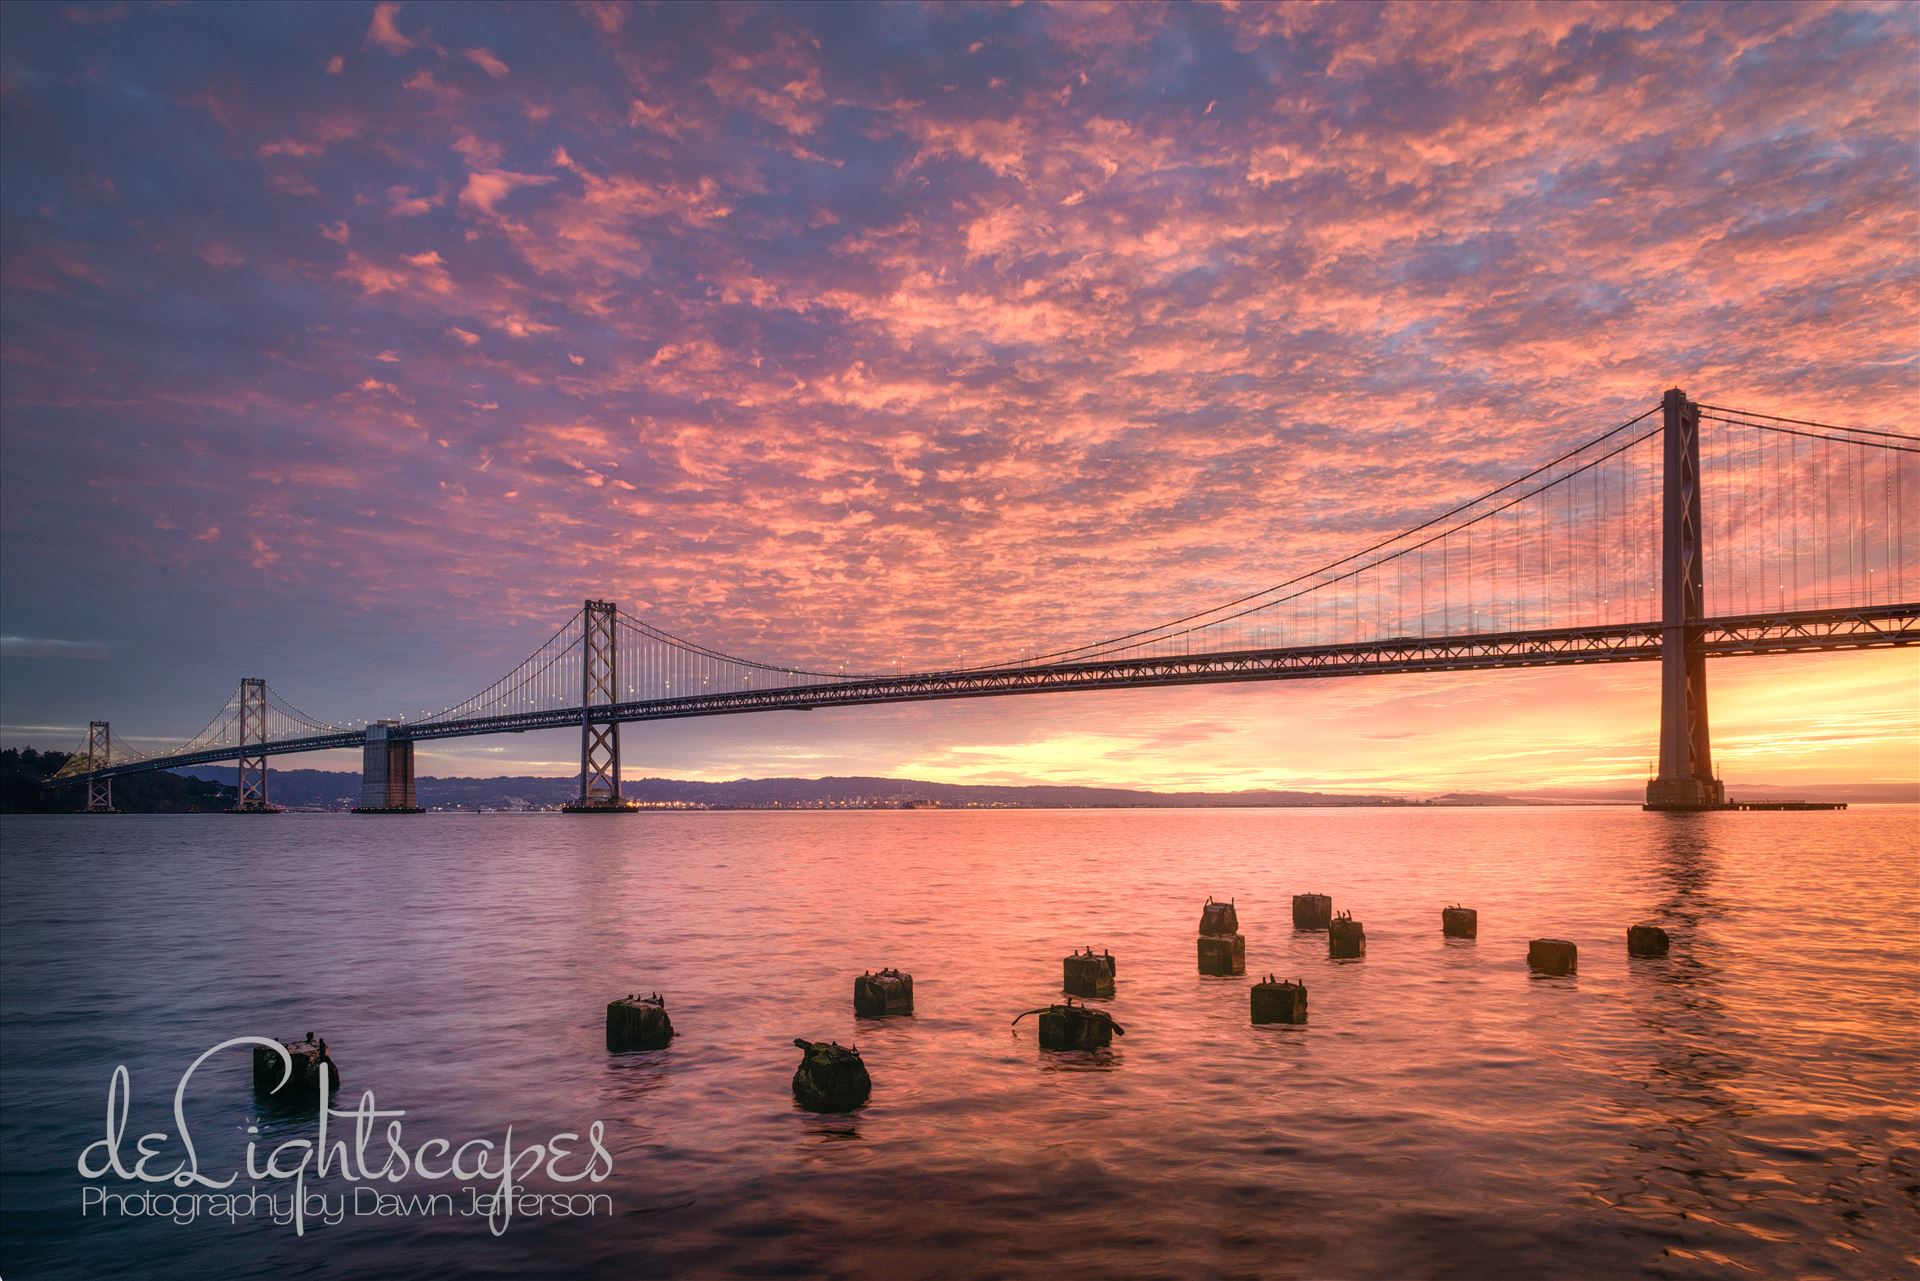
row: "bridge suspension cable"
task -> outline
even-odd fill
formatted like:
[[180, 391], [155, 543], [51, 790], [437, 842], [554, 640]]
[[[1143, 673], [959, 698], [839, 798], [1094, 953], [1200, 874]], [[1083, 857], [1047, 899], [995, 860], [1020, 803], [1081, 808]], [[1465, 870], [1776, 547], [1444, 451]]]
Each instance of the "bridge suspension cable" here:
[[[1573, 467], [1568, 465], [1628, 432], [1659, 411], [1658, 404], [1515, 478], [1399, 532], [1264, 589], [1153, 626], [1096, 641], [960, 670], [990, 670], [1048, 662], [1062, 663], [1158, 652], [1177, 642], [1185, 648], [1197, 637], [1236, 648], [1286, 643], [1330, 643], [1361, 638], [1343, 633], [1338, 611], [1349, 609], [1348, 622], [1358, 625], [1368, 617], [1386, 623], [1384, 582], [1364, 580], [1369, 572], [1395, 566], [1393, 626], [1379, 635], [1426, 635], [1453, 630], [1454, 616], [1470, 626], [1492, 600], [1489, 589], [1476, 595], [1463, 577], [1456, 591], [1454, 571], [1494, 576], [1485, 544], [1477, 566], [1470, 541], [1472, 529], [1617, 457], [1659, 434], [1657, 426]], [[1467, 538], [1442, 549], [1440, 567], [1444, 582], [1430, 582], [1427, 550], [1463, 532]], [[1299, 604], [1319, 592], [1333, 611], [1329, 618], [1300, 617]], [[1421, 553], [1420, 589], [1408, 601], [1404, 558]], [[1519, 584], [1520, 530], [1517, 526], [1498, 542], [1514, 559], [1514, 584]], [[1546, 547], [1548, 532], [1543, 526], [1537, 567], [1571, 559], [1566, 550]], [[1438, 533], [1428, 533], [1454, 517], [1476, 513]], [[1641, 478], [1639, 499], [1649, 505], [1653, 497]], [[1549, 478], [1530, 490], [1513, 492], [1544, 476]], [[1349, 599], [1333, 599], [1343, 585], [1351, 594]], [[1460, 548], [1461, 568], [1454, 565], [1453, 549]], [[1280, 622], [1281, 606], [1289, 606], [1285, 623]]]
[[[1498, 628], [1579, 626], [1632, 609], [1631, 619], [1658, 617], [1659, 446], [1641, 449], [1661, 433], [1658, 426], [1620, 439], [1658, 410], [1657, 405], [1505, 483], [1415, 525], [1270, 587], [1149, 627], [1096, 641], [954, 670], [979, 671], [1152, 655], [1233, 651], [1287, 644], [1335, 644], [1480, 632]], [[1917, 440], [1903, 433], [1826, 424], [1723, 409], [1706, 414], [1702, 418], [1804, 436], [1860, 451], [1854, 459], [1880, 459], [1874, 478], [1884, 496], [1877, 524], [1864, 504], [1855, 504], [1853, 526], [1843, 530], [1831, 519], [1813, 535], [1825, 548], [1852, 546], [1857, 581], [1821, 594], [1779, 592], [1767, 608], [1819, 608], [1849, 596], [1875, 604], [1907, 599], [1903, 495], [1911, 485], [1892, 455], [1917, 451], [1897, 442]], [[1747, 505], [1728, 494], [1728, 502], [1708, 504], [1709, 517], [1722, 523], [1710, 581], [1725, 588], [1729, 534], [1755, 518]], [[1716, 489], [1728, 483], [1724, 461], [1707, 476]], [[1844, 469], [1829, 462], [1836, 490], [1846, 481]], [[1760, 607], [1750, 591], [1743, 604]]]
[[418, 720], [417, 724], [434, 724], [490, 716], [538, 712], [579, 702], [584, 609], [576, 609], [567, 620], [527, 658], [486, 688], [467, 699]]
[[[616, 609], [616, 695], [619, 702], [640, 702], [706, 692], [765, 690], [873, 678], [873, 672], [832, 672], [775, 664], [728, 654], [668, 632], [622, 609]], [[410, 723], [417, 725], [439, 725], [501, 715], [526, 715], [579, 706], [584, 690], [583, 654], [587, 630], [584, 610], [578, 610], [537, 650], [494, 683], [468, 699]]]
[[1749, 420], [1757, 419], [1856, 435], [1880, 437], [1920, 443], [1920, 435], [1871, 428], [1849, 427], [1809, 420], [1792, 418], [1749, 410], [1743, 410], [1701, 403], [1699, 407], [1704, 417], [1732, 415], [1731, 421], [1747, 421], [1754, 426], [1762, 426]]
[[1705, 535], [1714, 552], [1706, 589], [1711, 608], [1721, 613], [1818, 608], [1851, 603], [1871, 605], [1906, 602], [1920, 586], [1920, 565], [1909, 563], [1920, 550], [1920, 538], [1909, 534], [1905, 495], [1920, 481], [1920, 437], [1897, 431], [1855, 428], [1705, 404], [1701, 405]]
[[[90, 765], [85, 748], [73, 755], [53, 777], [60, 778], [87, 773], [90, 769], [130, 765], [152, 760], [169, 759], [222, 748], [242, 746], [245, 727], [243, 720], [243, 681], [197, 733], [184, 742], [160, 749], [142, 752], [129, 746], [126, 735], [113, 735], [106, 760]], [[246, 739], [246, 745], [307, 737], [316, 734], [342, 730], [347, 727], [324, 723], [292, 706], [269, 685], [265, 687], [265, 714], [260, 723], [264, 733], [258, 740]]]
[[304, 730], [313, 733], [322, 733], [344, 729], [345, 725], [321, 721], [293, 706], [268, 684], [266, 691], [270, 722], [275, 728]]

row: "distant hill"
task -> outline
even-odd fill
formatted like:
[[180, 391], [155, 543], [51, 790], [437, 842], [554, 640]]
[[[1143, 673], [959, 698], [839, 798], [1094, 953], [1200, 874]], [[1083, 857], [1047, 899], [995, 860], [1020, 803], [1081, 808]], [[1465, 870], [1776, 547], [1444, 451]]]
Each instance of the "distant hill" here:
[[[1388, 792], [1357, 794], [1265, 789], [1228, 792], [1158, 792], [1136, 789], [1056, 785], [953, 784], [872, 776], [742, 779], [714, 783], [649, 777], [623, 780], [623, 795], [643, 803], [747, 808], [812, 807], [852, 804], [1030, 808], [1166, 808], [1541, 805], [1610, 803], [1638, 805], [1644, 796], [1640, 787], [1503, 793], [1454, 792], [1430, 797]], [[421, 805], [444, 808], [538, 808], [561, 805], [573, 799], [579, 785], [573, 777], [424, 777], [416, 780]], [[275, 803], [297, 807], [348, 808], [357, 803], [360, 776], [354, 773], [307, 770], [273, 770], [269, 789]], [[1730, 786], [1728, 791], [1737, 798], [1838, 800], [1860, 803], [1920, 803], [1920, 788], [1891, 784], [1814, 787]], [[230, 779], [229, 770], [202, 774], [209, 779]]]
[[[1402, 805], [1406, 799], [1385, 795], [1347, 795], [1299, 791], [1252, 791], [1232, 793], [1159, 793], [1129, 789], [1050, 785], [962, 785], [869, 776], [749, 779], [707, 782], [652, 778], [623, 779], [623, 795], [642, 803], [724, 807], [811, 807], [852, 804], [935, 805], [951, 807], [1165, 807], [1208, 808], [1256, 805]], [[577, 779], [528, 776], [484, 778], [422, 776], [415, 780], [419, 803], [430, 808], [535, 808], [558, 805], [574, 799]], [[345, 771], [272, 770], [269, 793], [273, 803], [295, 807], [349, 808], [358, 802], [359, 775]], [[231, 770], [188, 770], [191, 776], [213, 779], [230, 778]]]
[[[919, 807], [974, 808], [1147, 808], [1472, 806], [1641, 803], [1639, 787], [1503, 793], [1454, 792], [1428, 797], [1389, 793], [1346, 794], [1310, 791], [1156, 792], [1136, 789], [1040, 784], [965, 785], [871, 776], [844, 777], [744, 779], [708, 782], [654, 778], [625, 779], [623, 794], [645, 804], [729, 808]], [[572, 801], [578, 786], [574, 777], [521, 776], [486, 778], [423, 776], [416, 781], [421, 805], [441, 809], [540, 809]], [[189, 771], [135, 775], [114, 782], [116, 808], [148, 812], [199, 812], [223, 810], [233, 803], [232, 767], [200, 767]], [[66, 761], [63, 752], [37, 753], [30, 749], [0, 753], [0, 810], [7, 812], [58, 812], [79, 809], [85, 799], [77, 787], [42, 794], [37, 783]], [[352, 772], [272, 768], [269, 787], [272, 803], [293, 808], [343, 810], [359, 803], [360, 776]], [[1920, 803], [1920, 787], [1896, 784], [1809, 787], [1754, 785], [1728, 785], [1733, 798], [1753, 800], [1798, 799], [1878, 803]]]

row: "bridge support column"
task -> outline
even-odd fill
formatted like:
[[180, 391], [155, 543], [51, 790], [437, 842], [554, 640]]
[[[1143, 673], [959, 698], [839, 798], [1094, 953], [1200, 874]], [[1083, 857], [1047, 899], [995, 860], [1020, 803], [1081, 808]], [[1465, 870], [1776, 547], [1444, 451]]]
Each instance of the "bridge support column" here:
[[1659, 767], [1657, 775], [1647, 783], [1646, 810], [1698, 810], [1719, 808], [1725, 805], [1723, 784], [1712, 774], [1702, 622], [1705, 618], [1699, 451], [1699, 407], [1677, 388], [1665, 393], [1662, 537], [1662, 688]]
[[562, 808], [568, 813], [625, 813], [634, 810], [620, 795], [619, 723], [610, 719], [596, 720], [595, 716], [619, 701], [617, 611], [614, 602], [590, 600], [585, 603], [584, 618], [581, 713], [582, 740], [580, 793], [574, 804]]
[[268, 797], [267, 770], [264, 753], [260, 749], [267, 739], [266, 682], [263, 678], [243, 678], [240, 686], [238, 787], [236, 803], [230, 813], [260, 813], [273, 812]]
[[417, 814], [423, 812], [416, 799], [414, 776], [413, 740], [391, 736], [394, 722], [382, 722], [368, 726], [365, 732], [361, 802], [353, 813]]
[[[105, 721], [92, 721], [89, 726], [87, 749], [87, 766], [90, 772], [107, 768], [111, 762], [110, 724]], [[87, 785], [87, 796], [84, 813], [113, 813], [110, 779], [89, 778]]]

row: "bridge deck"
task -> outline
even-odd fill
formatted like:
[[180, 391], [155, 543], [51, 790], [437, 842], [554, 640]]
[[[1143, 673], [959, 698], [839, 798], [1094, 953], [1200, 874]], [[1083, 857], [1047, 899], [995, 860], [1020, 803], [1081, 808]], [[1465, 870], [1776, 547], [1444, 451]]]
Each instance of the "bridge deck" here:
[[[616, 723], [972, 697], [1434, 671], [1459, 671], [1655, 660], [1661, 656], [1661, 625], [1656, 621], [1441, 637], [1400, 637], [1355, 644], [1287, 647], [925, 673], [612, 704], [591, 709], [592, 721]], [[1709, 656], [1722, 657], [1885, 647], [1920, 643], [1920, 602], [1858, 609], [1811, 610], [1708, 619], [1699, 626], [1701, 644]], [[583, 712], [577, 707], [388, 727], [389, 737], [416, 741], [580, 727]], [[61, 785], [240, 758], [239, 746], [222, 747], [129, 763], [59, 779]], [[280, 755], [363, 746], [364, 731], [352, 730], [248, 745], [249, 754]]]

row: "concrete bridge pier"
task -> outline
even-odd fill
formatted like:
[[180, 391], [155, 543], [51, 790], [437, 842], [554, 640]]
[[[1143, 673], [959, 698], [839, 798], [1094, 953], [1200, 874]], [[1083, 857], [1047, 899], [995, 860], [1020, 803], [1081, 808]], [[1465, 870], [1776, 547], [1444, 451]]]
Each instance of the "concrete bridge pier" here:
[[361, 803], [353, 812], [364, 814], [417, 814], [423, 812], [416, 799], [414, 773], [414, 742], [410, 739], [393, 737], [390, 729], [399, 722], [380, 722], [367, 727], [364, 746]]

